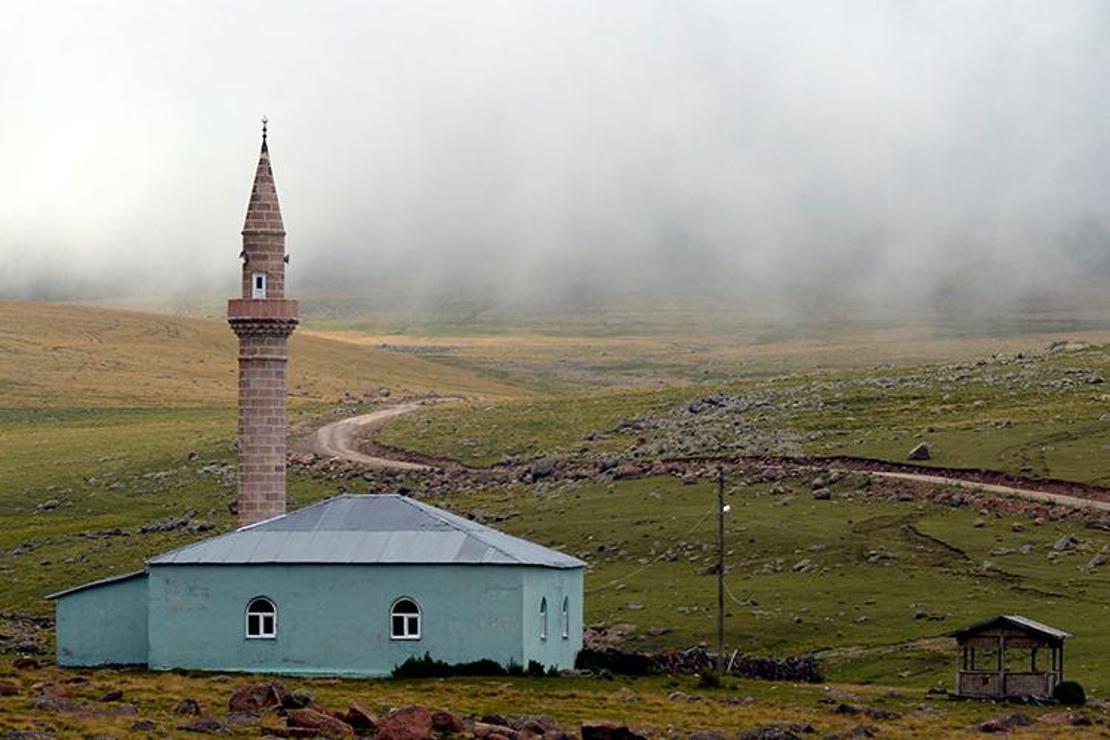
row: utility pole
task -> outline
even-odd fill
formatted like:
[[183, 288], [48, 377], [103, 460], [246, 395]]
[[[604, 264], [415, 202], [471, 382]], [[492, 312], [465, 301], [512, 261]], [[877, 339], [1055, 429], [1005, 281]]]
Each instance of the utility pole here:
[[718, 466], [717, 473], [718, 517], [718, 525], [717, 600], [717, 672], [721, 675], [724, 671], [724, 606], [725, 587], [724, 580], [724, 547], [725, 515], [726, 511], [724, 499], [724, 471], [723, 466]]

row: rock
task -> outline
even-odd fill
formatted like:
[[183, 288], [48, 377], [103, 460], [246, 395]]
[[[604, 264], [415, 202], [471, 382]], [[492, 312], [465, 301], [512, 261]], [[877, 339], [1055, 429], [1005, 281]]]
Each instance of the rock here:
[[1015, 728], [1031, 726], [1035, 722], [1029, 715], [1022, 713], [1014, 713], [993, 718], [972, 726], [971, 729], [986, 733], [1008, 733]]
[[198, 701], [188, 698], [181, 701], [174, 710], [174, 713], [178, 715], [183, 715], [200, 716], [203, 712], [202, 707]]
[[213, 718], [199, 718], [183, 725], [179, 725], [177, 729], [184, 731], [202, 734], [225, 735], [231, 734], [230, 729], [223, 723]]
[[431, 713], [424, 706], [410, 706], [391, 711], [380, 724], [378, 735], [378, 740], [423, 740], [432, 736], [433, 726]]
[[814, 490], [812, 494], [814, 500], [831, 500], [831, 493], [830, 489], [826, 487], [822, 487]]
[[4, 681], [0, 681], [0, 697], [8, 697], [18, 695], [20, 691], [19, 687], [14, 684]]
[[833, 713], [852, 716], [859, 715], [863, 715], [872, 719], [885, 720], [891, 720], [898, 719], [902, 716], [897, 712], [891, 711], [869, 706], [840, 703], [833, 709]]
[[910, 460], [918, 461], [931, 460], [931, 449], [927, 443], [921, 442], [909, 451], [907, 458]]
[[282, 706], [286, 709], [298, 709], [308, 707], [314, 704], [314, 698], [310, 693], [298, 691], [287, 694], [282, 697]]
[[1062, 552], [1073, 549], [1079, 542], [1078, 538], [1069, 533], [1061, 537], [1053, 544], [1052, 549], [1057, 552]]
[[446, 734], [461, 734], [465, 732], [466, 728], [465, 723], [458, 717], [454, 714], [448, 711], [437, 711], [432, 714], [432, 725], [434, 730], [439, 733]]
[[801, 733], [794, 731], [794, 725], [786, 725], [770, 724], [757, 727], [743, 732], [739, 734], [739, 740], [801, 740]]
[[114, 690], [109, 692], [108, 692], [99, 698], [99, 701], [104, 703], [120, 701], [123, 697], [123, 690]]
[[528, 471], [534, 480], [540, 480], [544, 478], [549, 477], [555, 473], [555, 464], [550, 460], [545, 459], [534, 462], [529, 466]]
[[235, 712], [248, 712], [259, 714], [271, 709], [282, 706], [288, 693], [282, 684], [278, 682], [268, 682], [247, 685], [235, 691], [229, 699], [229, 710]]
[[645, 736], [631, 730], [628, 726], [606, 721], [584, 722], [581, 726], [581, 740], [646, 740]]
[[316, 709], [306, 707], [306, 708], [288, 710], [287, 721], [288, 726], [313, 730], [319, 736], [331, 738], [351, 737], [354, 733], [352, 726], [346, 722]]
[[377, 715], [367, 710], [358, 703], [352, 703], [349, 708], [346, 715], [346, 722], [361, 734], [366, 734], [377, 731], [380, 725], [380, 720]]
[[154, 721], [147, 719], [141, 719], [132, 724], [129, 729], [134, 732], [142, 732], [147, 733], [156, 732], [158, 729], [158, 725]]
[[517, 736], [517, 732], [510, 727], [504, 724], [494, 724], [486, 722], [474, 722], [472, 729], [473, 735], [480, 740], [514, 740]]

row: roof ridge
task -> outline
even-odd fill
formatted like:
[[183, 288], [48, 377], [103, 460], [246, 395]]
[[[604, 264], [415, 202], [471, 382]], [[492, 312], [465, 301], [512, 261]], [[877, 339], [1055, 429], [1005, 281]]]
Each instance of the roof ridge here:
[[[453, 529], [464, 533], [469, 536], [474, 532], [473, 536], [484, 544], [500, 553], [504, 556], [517, 563], [524, 564], [523, 560], [478, 534], [482, 530], [493, 530], [478, 522], [478, 530], [465, 530], [459, 527], [454, 523], [440, 515], [440, 510], [430, 505], [415, 500], [405, 496], [399, 496], [412, 506], [444, 523]], [[505, 534], [512, 538], [514, 536]]]

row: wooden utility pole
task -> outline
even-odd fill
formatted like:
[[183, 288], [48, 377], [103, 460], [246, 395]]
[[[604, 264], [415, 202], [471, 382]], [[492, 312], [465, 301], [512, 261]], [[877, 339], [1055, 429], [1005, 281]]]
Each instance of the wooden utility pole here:
[[724, 571], [724, 548], [725, 514], [724, 491], [725, 487], [723, 466], [719, 466], [717, 472], [718, 524], [717, 601], [717, 670], [718, 674], [724, 673], [724, 598], [725, 594]]

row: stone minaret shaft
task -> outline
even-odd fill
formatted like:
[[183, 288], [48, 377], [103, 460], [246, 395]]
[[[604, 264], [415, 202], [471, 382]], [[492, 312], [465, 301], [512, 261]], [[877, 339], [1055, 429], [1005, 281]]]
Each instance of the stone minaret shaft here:
[[239, 339], [238, 374], [239, 404], [238, 444], [238, 514], [240, 526], [246, 525], [284, 513], [286, 506], [286, 371], [289, 338], [298, 323], [298, 303], [284, 298], [285, 234], [271, 168], [264, 124], [262, 145], [242, 235], [242, 297], [228, 301], [228, 321]]

